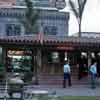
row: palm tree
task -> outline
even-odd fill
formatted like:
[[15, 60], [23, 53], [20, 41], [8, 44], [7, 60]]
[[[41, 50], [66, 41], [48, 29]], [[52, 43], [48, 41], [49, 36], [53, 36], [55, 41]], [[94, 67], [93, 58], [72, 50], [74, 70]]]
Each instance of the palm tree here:
[[24, 20], [23, 18], [23, 22], [25, 29], [26, 33], [30, 34], [33, 33], [34, 33], [34, 29], [37, 30], [35, 29], [39, 27], [34, 27], [36, 26], [36, 22], [38, 18], [39, 15], [38, 10], [37, 11], [34, 7], [34, 2], [31, 1], [33, 0], [24, 0], [26, 5], [25, 16]]
[[82, 17], [85, 5], [87, 1], [88, 0], [77, 0], [78, 8], [77, 7], [77, 6], [74, 1], [70, 0], [69, 1], [69, 3], [71, 8], [74, 13], [74, 15], [75, 15], [78, 22], [79, 29], [78, 34], [79, 37], [81, 37], [81, 27]]
[[[34, 34], [34, 30], [37, 30], [38, 28], [37, 24], [36, 23], [39, 17], [39, 9], [38, 11], [35, 7], [34, 9], [34, 2], [31, 1], [33, 0], [24, 0], [26, 5], [25, 16], [25, 18], [23, 20], [23, 24], [25, 28], [27, 34]], [[37, 65], [35, 62], [35, 70], [34, 68], [35, 72], [35, 83], [38, 84], [37, 70]], [[36, 31], [35, 33], [37, 33]]]

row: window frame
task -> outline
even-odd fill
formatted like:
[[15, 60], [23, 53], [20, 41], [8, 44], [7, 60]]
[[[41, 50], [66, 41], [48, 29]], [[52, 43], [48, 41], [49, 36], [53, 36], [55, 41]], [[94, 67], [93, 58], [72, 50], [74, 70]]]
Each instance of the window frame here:
[[[14, 36], [21, 35], [21, 25], [19, 24], [9, 23], [11, 24], [6, 24], [6, 35], [9, 36]], [[10, 30], [9, 31], [9, 29], [10, 29]]]

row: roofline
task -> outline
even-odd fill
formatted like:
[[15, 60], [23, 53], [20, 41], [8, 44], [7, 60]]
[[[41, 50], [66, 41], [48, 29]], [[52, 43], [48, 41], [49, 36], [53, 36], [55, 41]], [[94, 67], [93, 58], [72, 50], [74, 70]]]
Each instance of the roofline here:
[[[5, 6], [0, 6], [0, 8], [20, 8], [25, 9], [27, 7], [25, 6], [9, 6], [3, 5]], [[57, 8], [51, 7], [35, 7], [33, 8], [38, 9], [49, 10], [59, 10]]]
[[[56, 11], [58, 11], [64, 13], [68, 13], [69, 15], [69, 12], [62, 11], [57, 9], [58, 8], [52, 7], [34, 7], [34, 9], [43, 10]], [[11, 6], [8, 6], [4, 5], [6, 6], [1, 6], [0, 9], [25, 9], [27, 7], [25, 6], [13, 6], [15, 5]]]

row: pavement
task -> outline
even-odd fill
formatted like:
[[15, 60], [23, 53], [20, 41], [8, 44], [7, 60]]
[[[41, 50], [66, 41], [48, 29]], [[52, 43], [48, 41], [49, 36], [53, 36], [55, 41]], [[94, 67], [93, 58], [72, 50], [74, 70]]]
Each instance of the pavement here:
[[60, 96], [100, 96], [100, 86], [98, 86], [94, 89], [91, 89], [89, 85], [74, 85], [70, 87], [63, 88], [59, 86], [51, 86], [43, 85], [39, 85], [37, 86], [33, 86], [28, 88], [27, 91], [31, 91], [29, 92], [33, 91], [38, 90], [44, 90], [48, 91], [48, 93], [53, 95]]
[[[50, 86], [46, 85], [33, 85], [29, 86], [25, 87], [25, 88], [24, 92], [31, 93], [33, 92], [31, 91], [48, 91], [49, 96], [50, 95], [57, 96], [100, 96], [100, 86], [98, 86], [94, 89], [91, 89], [89, 85], [74, 85], [70, 87], [67, 86], [66, 88], [62, 88], [61, 86], [54, 86], [50, 85], [52, 86], [48, 85]], [[0, 89], [0, 97], [4, 97], [5, 94], [5, 90], [3, 90], [1, 91]]]

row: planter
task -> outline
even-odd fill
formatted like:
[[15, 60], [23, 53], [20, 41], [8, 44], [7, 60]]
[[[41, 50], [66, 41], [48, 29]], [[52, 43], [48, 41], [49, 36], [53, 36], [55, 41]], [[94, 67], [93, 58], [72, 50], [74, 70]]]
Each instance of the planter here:
[[8, 80], [8, 92], [9, 96], [13, 98], [13, 94], [16, 93], [20, 94], [21, 98], [22, 97], [23, 89], [24, 82], [18, 77], [14, 77], [16, 78], [12, 78]]

